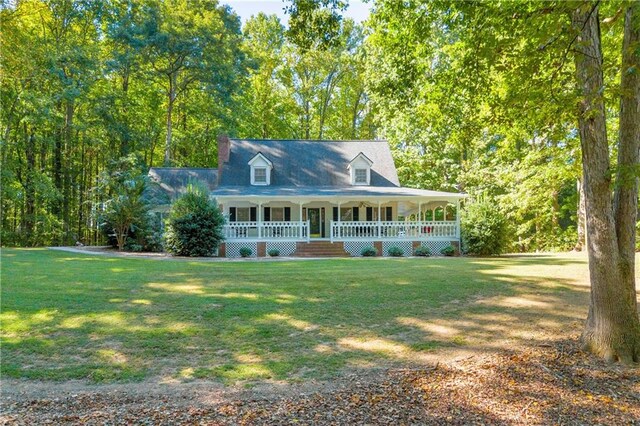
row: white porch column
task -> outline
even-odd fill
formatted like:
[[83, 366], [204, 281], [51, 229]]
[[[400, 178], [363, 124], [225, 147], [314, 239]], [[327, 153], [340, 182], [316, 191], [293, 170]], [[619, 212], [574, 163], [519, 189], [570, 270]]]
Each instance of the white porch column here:
[[262, 222], [262, 203], [260, 202], [258, 203], [257, 216], [258, 238], [260, 238], [262, 237], [262, 228], [261, 230]]
[[378, 213], [377, 217], [378, 227], [378, 235], [379, 239], [382, 235], [381, 232], [381, 203], [382, 202], [378, 201]]
[[460, 240], [461, 235], [460, 222], [460, 200], [457, 200], [456, 207], [456, 236], [458, 240], [459, 242]]
[[[338, 205], [337, 210], [337, 221], [338, 225], [336, 229], [337, 231], [337, 235], [338, 237], [342, 237], [342, 229], [340, 225], [341, 219], [341, 203], [339, 200], [337, 204]], [[334, 238], [333, 231], [333, 227], [331, 225], [331, 240], [333, 243], [333, 236]]]
[[422, 222], [421, 212], [421, 208], [422, 202], [418, 202], [418, 222]]
[[304, 235], [303, 230], [303, 217], [302, 213], [303, 209], [302, 207], [303, 203], [301, 202], [299, 202], [299, 238], [302, 239]]

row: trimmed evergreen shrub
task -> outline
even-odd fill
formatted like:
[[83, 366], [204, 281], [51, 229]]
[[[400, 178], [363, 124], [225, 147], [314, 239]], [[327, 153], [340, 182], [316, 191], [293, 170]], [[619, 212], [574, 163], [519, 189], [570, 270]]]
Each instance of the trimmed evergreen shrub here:
[[418, 246], [414, 251], [414, 255], [417, 256], [423, 257], [427, 257], [431, 256], [431, 252], [429, 248], [426, 246]]
[[367, 257], [373, 257], [377, 255], [377, 250], [373, 247], [369, 246], [362, 249], [361, 254], [362, 256]]
[[167, 251], [175, 255], [186, 256], [212, 256], [224, 238], [222, 230], [225, 220], [217, 205], [209, 199], [208, 190], [202, 187], [190, 186], [187, 192], [174, 203], [169, 216], [165, 238], [165, 246]]
[[272, 257], [276, 257], [280, 255], [280, 251], [277, 249], [271, 249], [268, 251], [268, 255]]
[[392, 257], [402, 257], [404, 254], [403, 250], [400, 248], [396, 246], [392, 246], [394, 247], [390, 247], [388, 251], [388, 255]]
[[239, 253], [241, 257], [246, 258], [251, 256], [253, 252], [252, 251], [250, 248], [246, 247], [243, 247], [239, 249]]
[[455, 254], [455, 249], [453, 246], [449, 245], [441, 250], [440, 253], [445, 256], [454, 256]]
[[468, 205], [461, 216], [462, 245], [464, 252], [474, 255], [486, 256], [500, 254], [505, 250], [507, 239], [507, 223], [502, 213], [496, 208], [496, 204], [492, 203], [487, 200], [482, 200]]

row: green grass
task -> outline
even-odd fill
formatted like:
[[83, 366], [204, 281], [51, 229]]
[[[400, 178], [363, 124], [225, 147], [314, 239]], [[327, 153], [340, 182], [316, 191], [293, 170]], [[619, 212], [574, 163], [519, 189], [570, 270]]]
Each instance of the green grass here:
[[[9, 377], [48, 380], [87, 379], [97, 382], [131, 381], [160, 376], [183, 380], [207, 378], [228, 382], [270, 379], [297, 381], [311, 378], [328, 379], [345, 370], [407, 364], [439, 349], [483, 345], [495, 338], [496, 320], [507, 324], [540, 314], [539, 309], [525, 306], [516, 314], [498, 302], [530, 292], [552, 300], [583, 300], [586, 290], [576, 285], [576, 278], [585, 272], [585, 258], [572, 255], [536, 256], [488, 259], [347, 259], [287, 262], [208, 262], [113, 258], [67, 253], [42, 249], [3, 249], [1, 314], [2, 374]], [[564, 314], [553, 311], [560, 323]]]

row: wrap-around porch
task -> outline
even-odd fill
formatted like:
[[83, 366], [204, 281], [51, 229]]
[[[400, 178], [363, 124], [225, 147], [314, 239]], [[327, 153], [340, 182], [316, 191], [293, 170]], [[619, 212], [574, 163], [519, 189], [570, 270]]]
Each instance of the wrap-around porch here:
[[227, 222], [224, 227], [224, 234], [226, 242], [257, 242], [278, 241], [309, 242], [315, 240], [344, 241], [424, 241], [428, 240], [459, 241], [460, 236], [459, 199], [376, 199], [361, 200], [339, 199], [320, 200], [316, 199], [250, 199], [241, 198], [219, 200]]

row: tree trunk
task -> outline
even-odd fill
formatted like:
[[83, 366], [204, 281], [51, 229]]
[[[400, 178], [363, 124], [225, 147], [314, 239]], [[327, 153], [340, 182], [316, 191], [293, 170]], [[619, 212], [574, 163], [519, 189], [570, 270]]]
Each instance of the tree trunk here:
[[68, 244], [70, 241], [70, 209], [72, 178], [71, 174], [72, 168], [71, 153], [73, 146], [72, 133], [73, 135], [73, 124], [75, 108], [74, 101], [72, 100], [67, 100], [65, 107], [65, 118], [64, 127], [65, 125], [64, 137], [65, 143], [64, 148], [65, 166], [63, 169], [63, 189], [62, 193], [63, 197], [62, 215], [63, 223], [63, 244]]
[[34, 230], [35, 220], [35, 201], [35, 188], [33, 178], [36, 174], [35, 165], [36, 161], [35, 150], [35, 139], [32, 129], [29, 133], [26, 122], [24, 125], [25, 141], [26, 171], [25, 169], [25, 215], [24, 219], [25, 229], [25, 242], [29, 245], [34, 244], [35, 240]]
[[339, 77], [340, 76], [336, 76], [337, 72], [334, 68], [331, 72], [327, 78], [327, 86], [322, 102], [320, 111], [319, 124], [319, 128], [318, 139], [322, 140], [324, 132], [324, 125], [328, 108], [331, 98], [334, 87]]
[[356, 99], [353, 109], [351, 124], [351, 138], [355, 140], [357, 136], [356, 132], [357, 128], [357, 123], [358, 111], [360, 106], [360, 102], [364, 93], [364, 91], [360, 90]]
[[122, 72], [122, 82], [121, 86], [122, 90], [122, 120], [125, 121], [126, 126], [126, 130], [121, 133], [120, 147], [119, 151], [121, 157], [128, 155], [131, 150], [130, 137], [131, 131], [129, 117], [129, 99], [128, 95], [130, 72], [130, 67], [126, 65]]
[[[633, 272], [629, 273], [619, 246], [619, 242], [611, 197], [611, 179], [603, 91], [602, 57], [598, 9], [596, 2], [593, 7], [576, 9], [572, 16], [573, 27], [580, 32], [575, 45], [575, 60], [577, 81], [581, 96], [578, 120], [582, 150], [587, 228], [589, 232], [588, 245], [591, 297], [589, 312], [582, 339], [585, 348], [608, 360], [628, 362], [637, 361], [640, 354], [640, 321], [638, 316]], [[630, 27], [632, 14], [628, 12], [625, 27], [625, 46], [629, 44]], [[630, 214], [626, 206], [616, 210], [622, 215]], [[623, 244], [630, 239], [626, 237], [619, 241]]]
[[577, 189], [579, 200], [578, 199], [577, 222], [577, 239], [576, 244], [574, 248], [575, 251], [582, 251], [586, 246], [586, 237], [587, 233], [586, 228], [585, 206], [584, 185], [584, 179], [579, 179], [577, 182]]
[[167, 111], [166, 134], [164, 157], [164, 166], [166, 167], [171, 165], [171, 152], [172, 130], [172, 114], [174, 103], [176, 98], [175, 75], [170, 73], [169, 78], [168, 105]]

